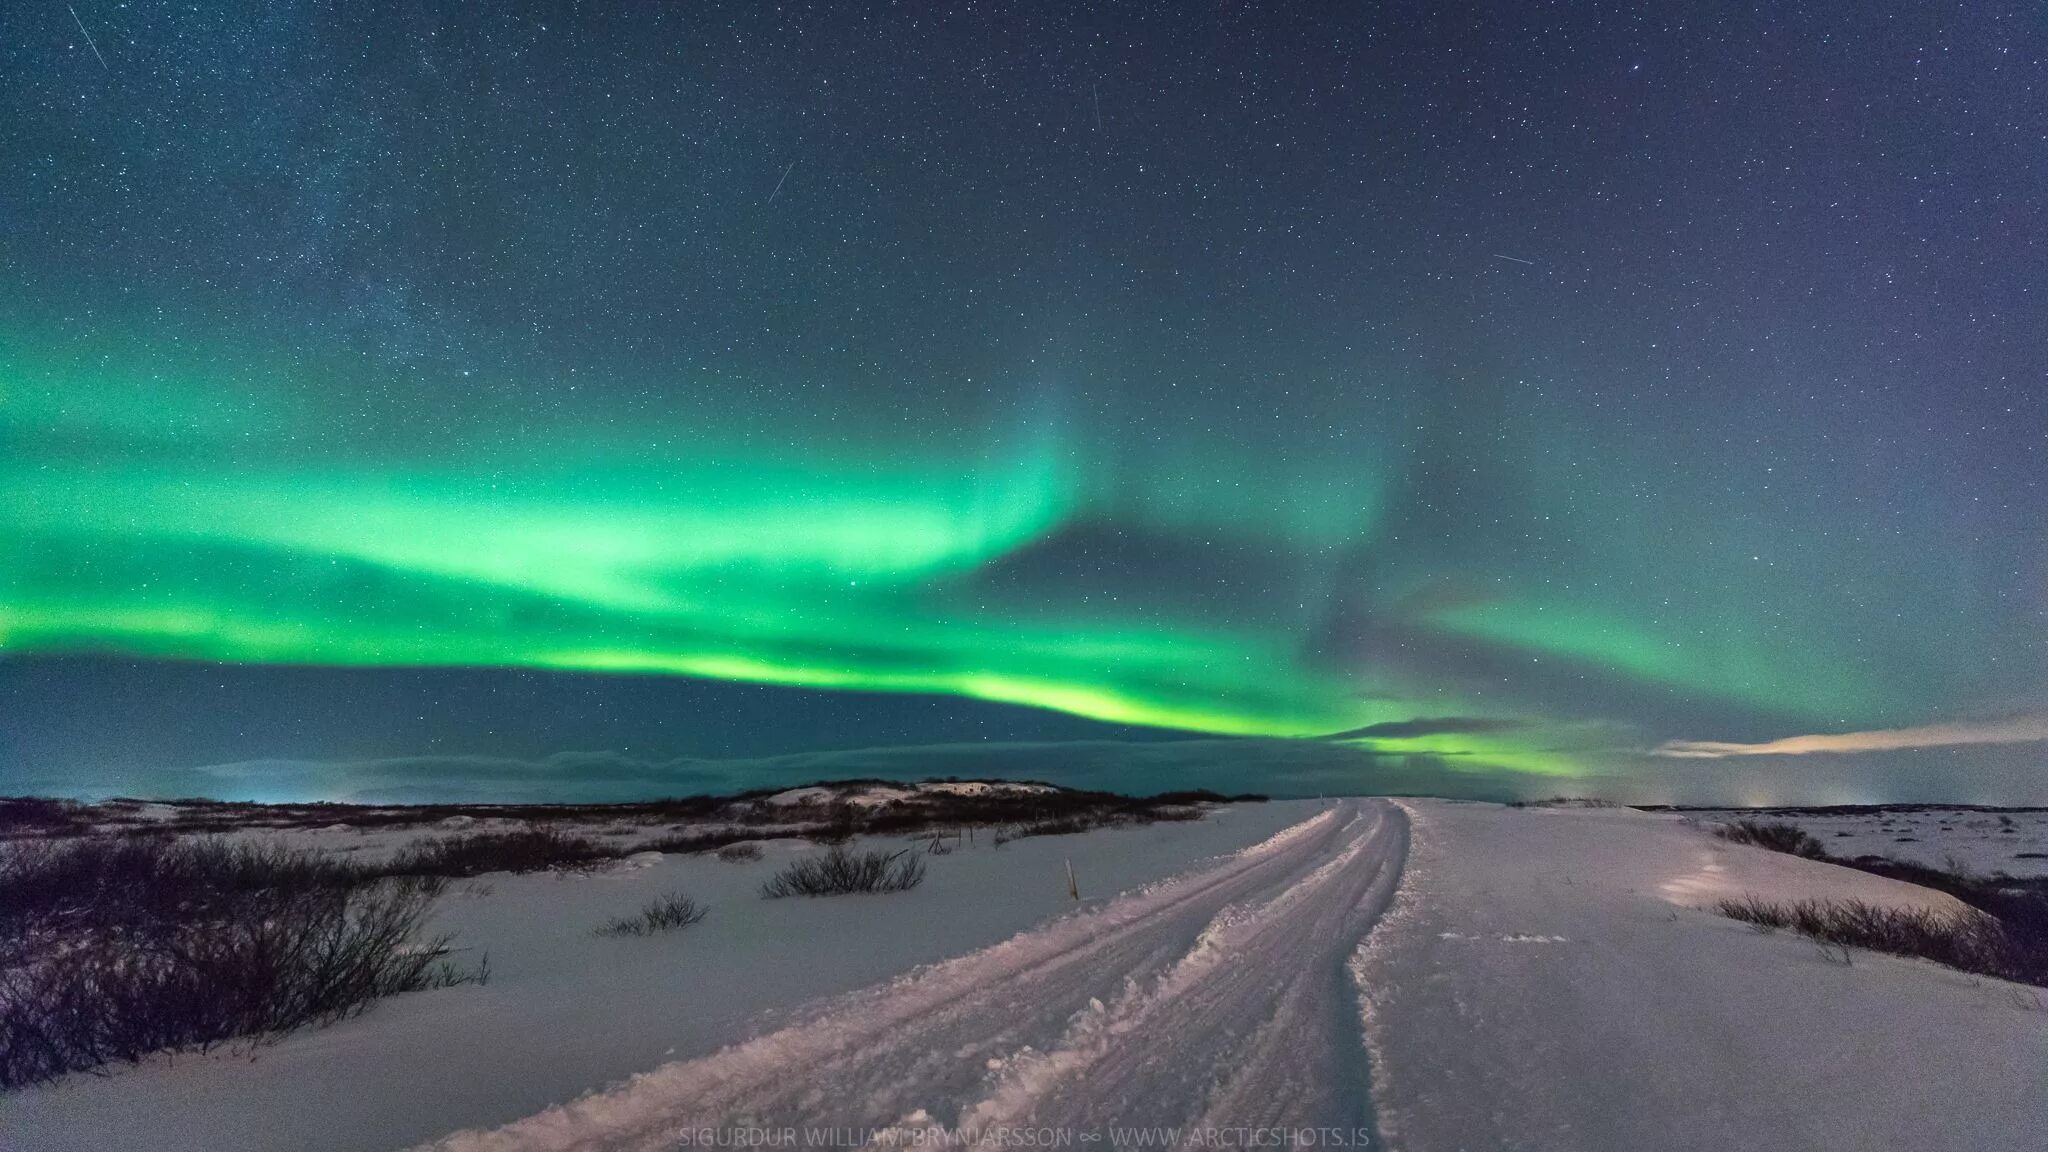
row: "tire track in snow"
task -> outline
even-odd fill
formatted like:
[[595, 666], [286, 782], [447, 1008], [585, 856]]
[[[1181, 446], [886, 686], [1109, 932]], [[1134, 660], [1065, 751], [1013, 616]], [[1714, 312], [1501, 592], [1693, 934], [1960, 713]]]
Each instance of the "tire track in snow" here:
[[1356, 994], [1346, 964], [1393, 895], [1407, 847], [1406, 816], [1385, 801], [1345, 802], [1233, 856], [872, 989], [827, 1001], [783, 1028], [701, 1058], [664, 1065], [615, 1087], [494, 1130], [456, 1133], [431, 1146], [453, 1152], [674, 1148], [680, 1131], [705, 1126], [892, 1128], [1031, 1126], [1367, 1126], [1369, 1090]]

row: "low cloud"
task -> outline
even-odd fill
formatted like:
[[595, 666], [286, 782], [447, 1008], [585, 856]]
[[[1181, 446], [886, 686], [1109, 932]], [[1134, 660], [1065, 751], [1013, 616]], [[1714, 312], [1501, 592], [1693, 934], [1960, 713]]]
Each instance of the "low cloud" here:
[[1323, 738], [1331, 740], [1374, 739], [1399, 739], [1451, 734], [1478, 734], [1518, 730], [1528, 727], [1527, 721], [1517, 719], [1477, 717], [1437, 717], [1383, 722], [1332, 734]]
[[1990, 721], [1949, 723], [1917, 727], [1834, 734], [1803, 735], [1759, 743], [1704, 741], [1669, 741], [1651, 751], [1654, 756], [1685, 759], [1717, 759], [1741, 756], [1871, 752], [1976, 745], [2016, 744], [2048, 740], [2048, 713]]

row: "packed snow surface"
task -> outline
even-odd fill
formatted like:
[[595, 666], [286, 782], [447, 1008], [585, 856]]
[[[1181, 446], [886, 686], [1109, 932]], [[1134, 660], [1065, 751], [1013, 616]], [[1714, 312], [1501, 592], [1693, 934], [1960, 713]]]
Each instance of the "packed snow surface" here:
[[1887, 905], [1958, 909], [1946, 896], [1864, 873], [1717, 840], [1691, 819], [1623, 810], [1508, 810], [1488, 805], [1403, 801], [1411, 816], [1411, 850], [1400, 896], [1358, 959], [1379, 1124], [1387, 1147], [1418, 1152], [1459, 1149], [1690, 1150], [1977, 1150], [2034, 1146], [2048, 1126], [2048, 1014], [2037, 992], [1908, 960], [1857, 952], [1845, 966], [1788, 931], [1764, 935], [1701, 908], [1724, 896], [1751, 894], [1775, 900], [1854, 898]]

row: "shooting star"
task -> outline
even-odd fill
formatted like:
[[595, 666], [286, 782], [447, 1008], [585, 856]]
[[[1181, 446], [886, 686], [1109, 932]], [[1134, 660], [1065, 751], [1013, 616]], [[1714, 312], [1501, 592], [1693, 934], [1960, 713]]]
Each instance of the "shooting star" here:
[[771, 206], [778, 195], [788, 176], [797, 162], [793, 160], [785, 169], [764, 206]]
[[1099, 134], [1102, 129], [1102, 120], [1100, 107], [1099, 84], [1091, 84], [1091, 90], [1093, 97], [1095, 126]]
[[1537, 262], [1496, 253], [1496, 258], [1526, 265], [1535, 266]]
[[76, 11], [75, 7], [67, 3], [67, 8], [73, 16], [74, 20], [96, 58], [101, 64], [104, 70], [110, 71], [110, 67], [94, 40]]

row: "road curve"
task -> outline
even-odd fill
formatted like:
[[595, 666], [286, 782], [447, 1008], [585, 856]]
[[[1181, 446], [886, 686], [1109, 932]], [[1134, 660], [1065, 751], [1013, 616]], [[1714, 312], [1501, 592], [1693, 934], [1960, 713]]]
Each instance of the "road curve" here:
[[705, 1128], [832, 1130], [904, 1142], [950, 1133], [1056, 1129], [1103, 1134], [1114, 1128], [1314, 1128], [1356, 1133], [1371, 1127], [1370, 1096], [1357, 996], [1347, 964], [1396, 890], [1407, 847], [1407, 817], [1387, 801], [1345, 801], [1250, 848], [984, 949], [821, 1004], [782, 1028], [710, 1055], [662, 1066], [615, 1087], [496, 1129], [455, 1133], [428, 1146], [449, 1152], [674, 1149]]

